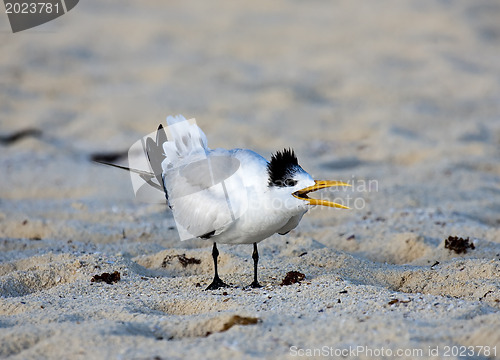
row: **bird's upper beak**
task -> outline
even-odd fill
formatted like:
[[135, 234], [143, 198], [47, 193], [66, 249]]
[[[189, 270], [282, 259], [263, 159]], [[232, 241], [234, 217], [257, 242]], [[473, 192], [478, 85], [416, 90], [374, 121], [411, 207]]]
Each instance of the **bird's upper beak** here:
[[310, 205], [320, 205], [332, 207], [345, 209], [349, 209], [349, 207], [333, 202], [321, 199], [314, 199], [307, 196], [308, 193], [325, 188], [337, 186], [351, 186], [350, 184], [338, 181], [322, 180], [315, 180], [315, 185], [313, 185], [297, 191], [293, 193], [293, 196], [301, 200], [308, 201]]

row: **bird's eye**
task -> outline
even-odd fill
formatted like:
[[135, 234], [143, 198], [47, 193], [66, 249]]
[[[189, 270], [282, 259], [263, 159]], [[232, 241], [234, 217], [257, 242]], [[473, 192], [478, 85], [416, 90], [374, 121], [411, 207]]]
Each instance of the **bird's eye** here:
[[285, 186], [290, 187], [292, 187], [296, 185], [297, 183], [297, 181], [293, 179], [286, 179], [284, 182]]

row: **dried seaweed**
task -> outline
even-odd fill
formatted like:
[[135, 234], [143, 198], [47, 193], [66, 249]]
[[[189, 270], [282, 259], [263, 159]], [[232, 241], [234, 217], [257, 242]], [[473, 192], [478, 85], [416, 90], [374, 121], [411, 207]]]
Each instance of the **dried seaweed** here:
[[301, 281], [305, 279], [305, 275], [302, 273], [295, 271], [291, 271], [287, 273], [285, 277], [282, 281], [280, 285], [282, 286], [287, 285], [291, 285], [295, 283], [299, 283]]
[[191, 258], [185, 256], [185, 254], [180, 254], [182, 255], [167, 255], [164, 259], [161, 265], [162, 267], [166, 267], [174, 258], [177, 258], [180, 264], [184, 267], [186, 267], [191, 264], [201, 264], [201, 260], [193, 257]]
[[236, 315], [234, 315], [224, 324], [222, 329], [221, 332], [223, 332], [228, 330], [232, 327], [236, 325], [250, 325], [257, 324], [259, 320], [258, 318], [252, 317], [247, 317]]
[[121, 277], [119, 272], [115, 270], [112, 274], [108, 273], [103, 273], [100, 275], [94, 275], [91, 280], [91, 282], [105, 282], [108, 284], [112, 284], [119, 281]]
[[456, 236], [449, 236], [445, 241], [445, 248], [450, 249], [448, 250], [453, 251], [458, 254], [465, 253], [463, 254], [467, 253], [467, 249], [469, 249], [474, 250], [475, 248], [474, 244], [470, 241], [468, 237], [466, 239], [460, 238]]

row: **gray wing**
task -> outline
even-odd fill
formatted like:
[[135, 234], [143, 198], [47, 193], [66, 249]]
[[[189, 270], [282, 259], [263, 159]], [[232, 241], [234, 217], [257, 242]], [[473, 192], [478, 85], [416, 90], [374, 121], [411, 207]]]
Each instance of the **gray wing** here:
[[304, 211], [303, 213], [302, 213], [291, 218], [290, 219], [282, 228], [277, 231], [277, 233], [281, 235], [285, 235], [296, 227], [297, 227], [302, 218], [305, 213]]
[[248, 202], [247, 193], [240, 170], [239, 161], [228, 151], [209, 152], [204, 160], [197, 160], [180, 167], [168, 170], [164, 174], [164, 183], [169, 195], [169, 201], [179, 232], [182, 241], [197, 237], [205, 237], [209, 233], [217, 234], [217, 231], [224, 228], [241, 216], [246, 209]]

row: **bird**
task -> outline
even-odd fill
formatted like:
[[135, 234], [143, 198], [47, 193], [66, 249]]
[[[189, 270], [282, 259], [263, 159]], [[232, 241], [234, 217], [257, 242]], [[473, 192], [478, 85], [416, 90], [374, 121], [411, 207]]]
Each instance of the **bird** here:
[[193, 119], [187, 120], [181, 115], [167, 117], [166, 122], [167, 126], [159, 125], [155, 136], [150, 135], [142, 142], [149, 169], [143, 170], [102, 161], [101, 163], [127, 170], [139, 176], [144, 183], [163, 192], [167, 204], [171, 209], [181, 240], [197, 238], [212, 242], [212, 256], [214, 267], [214, 278], [205, 290], [214, 290], [229, 287], [219, 276], [217, 267], [219, 252], [216, 244], [246, 244], [253, 245], [253, 279], [250, 288], [261, 288], [258, 278], [258, 266], [259, 256], [257, 244], [275, 234], [285, 235], [298, 226], [304, 214], [316, 205], [344, 209], [350, 209], [341, 204], [321, 199], [310, 198], [308, 194], [321, 189], [339, 186], [351, 186], [346, 182], [332, 180], [315, 180], [299, 164], [297, 156], [291, 147], [273, 153], [269, 161], [252, 150], [238, 148], [229, 150], [220, 148], [209, 149], [206, 135]]

